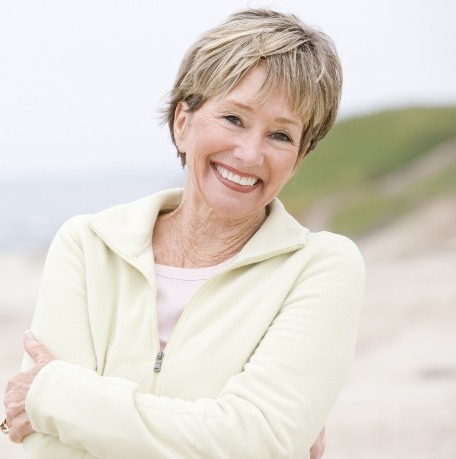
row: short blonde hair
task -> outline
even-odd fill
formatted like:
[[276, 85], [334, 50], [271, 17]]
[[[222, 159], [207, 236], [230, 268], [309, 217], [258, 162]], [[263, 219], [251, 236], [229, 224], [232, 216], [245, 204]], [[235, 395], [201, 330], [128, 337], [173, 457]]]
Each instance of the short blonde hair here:
[[[266, 64], [267, 76], [260, 94], [267, 97], [281, 84], [292, 111], [299, 115], [303, 115], [309, 120], [301, 139], [300, 157], [315, 147], [316, 143], [324, 137], [335, 122], [341, 96], [342, 80], [341, 64], [333, 42], [327, 35], [317, 29], [305, 25], [295, 15], [264, 9], [246, 9], [233, 14], [225, 22], [201, 35], [186, 54], [180, 66], [175, 83], [163, 113], [163, 118], [168, 124], [173, 142], [176, 146], [174, 135], [174, 119], [176, 107], [180, 102], [185, 101], [190, 112], [195, 111], [209, 98], [227, 94], [242, 78], [251, 69], [261, 62]], [[185, 154], [178, 152], [183, 165], [185, 165]]]

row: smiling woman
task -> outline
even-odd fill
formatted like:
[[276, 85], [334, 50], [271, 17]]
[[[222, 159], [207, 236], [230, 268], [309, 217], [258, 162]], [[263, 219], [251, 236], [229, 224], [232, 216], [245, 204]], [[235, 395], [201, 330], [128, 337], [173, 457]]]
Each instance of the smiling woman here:
[[[174, 124], [174, 134], [179, 151], [184, 155], [189, 172], [184, 197], [192, 210], [203, 208], [200, 212], [205, 216], [209, 210], [218, 218], [230, 220], [231, 224], [241, 221], [244, 226], [251, 222], [253, 229], [265, 218], [267, 205], [276, 197], [283, 186], [291, 177], [300, 160], [300, 140], [305, 127], [303, 117], [293, 113], [281, 91], [273, 91], [265, 101], [258, 97], [266, 79], [267, 71], [263, 63], [248, 72], [242, 79], [227, 95], [209, 99], [196, 112], [190, 112], [186, 103], [182, 102], [177, 106]], [[212, 253], [215, 262], [222, 261], [227, 255], [227, 247], [220, 247], [219, 260], [216, 253]]]
[[22, 441], [31, 458], [257, 458], [320, 458], [324, 451], [324, 423], [342, 386], [353, 355], [363, 283], [363, 262], [355, 245], [346, 238], [326, 232], [312, 233], [292, 218], [276, 197], [310, 150], [326, 134], [334, 122], [340, 98], [341, 70], [333, 44], [324, 34], [302, 24], [295, 16], [267, 10], [245, 10], [231, 16], [225, 23], [202, 35], [185, 57], [170, 97], [166, 117], [182, 163], [189, 169], [184, 190], [169, 190], [95, 214], [76, 217], [67, 222], [56, 235], [48, 254], [34, 320], [24, 342], [27, 355], [22, 372], [11, 378], [5, 395], [6, 417], [2, 429], [16, 442]]
[[[308, 124], [300, 139], [300, 152], [305, 154], [304, 145], [311, 149], [327, 134], [335, 121], [341, 96], [342, 72], [339, 59], [333, 43], [329, 37], [316, 29], [305, 26], [293, 15], [283, 16], [279, 13], [268, 10], [255, 10], [251, 9], [232, 15], [230, 20], [220, 26], [206, 32], [188, 51], [180, 67], [174, 87], [171, 93], [167, 109], [164, 114], [175, 143], [173, 128], [177, 105], [183, 101], [187, 102], [189, 112], [198, 109], [207, 99], [225, 95], [237, 85], [247, 72], [261, 64], [266, 65], [266, 74], [258, 95], [259, 99], [266, 99], [280, 87], [280, 91], [293, 112], [307, 118]], [[181, 157], [182, 163], [185, 164], [185, 157]]]

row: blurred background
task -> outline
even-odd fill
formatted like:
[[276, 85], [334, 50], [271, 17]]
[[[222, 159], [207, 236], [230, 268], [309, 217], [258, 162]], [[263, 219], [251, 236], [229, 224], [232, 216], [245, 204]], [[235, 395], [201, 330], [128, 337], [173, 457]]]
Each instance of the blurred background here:
[[[239, 8], [264, 6], [295, 13], [307, 23], [321, 28], [334, 39], [343, 63], [345, 80], [340, 116], [335, 128], [307, 159], [281, 196], [289, 210], [311, 230], [330, 229], [350, 236], [358, 243], [365, 257], [368, 277], [355, 364], [327, 424], [327, 459], [452, 459], [456, 458], [456, 142], [456, 31], [454, 24], [456, 5], [453, 0], [291, 1], [250, 1], [212, 2], [208, 0], [152, 2], [144, 0], [52, 0], [0, 0], [0, 312], [0, 391], [5, 387], [8, 376], [18, 370], [22, 353], [21, 336], [30, 323], [47, 246], [58, 227], [71, 215], [97, 211], [114, 204], [126, 202], [167, 187], [181, 186], [185, 177], [173, 149], [166, 127], [160, 127], [160, 110], [186, 48], [202, 33]], [[0, 457], [10, 459], [24, 458], [21, 448], [0, 437]]]

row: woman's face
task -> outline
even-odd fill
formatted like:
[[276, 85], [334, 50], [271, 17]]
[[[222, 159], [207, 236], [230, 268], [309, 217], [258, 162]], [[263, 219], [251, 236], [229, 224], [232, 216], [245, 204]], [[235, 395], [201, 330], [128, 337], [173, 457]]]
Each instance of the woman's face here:
[[185, 190], [186, 198], [190, 198], [194, 204], [207, 206], [219, 216], [232, 219], [241, 219], [260, 214], [292, 176], [297, 166], [301, 136], [304, 128], [305, 120], [292, 112], [283, 94], [277, 90], [264, 104], [257, 96], [266, 76], [265, 66], [258, 66], [249, 72], [226, 96], [208, 99], [196, 112], [189, 113], [185, 111], [186, 107], [184, 102], [177, 107], [174, 127], [176, 140], [179, 151], [185, 152], [188, 171], [188, 179]]

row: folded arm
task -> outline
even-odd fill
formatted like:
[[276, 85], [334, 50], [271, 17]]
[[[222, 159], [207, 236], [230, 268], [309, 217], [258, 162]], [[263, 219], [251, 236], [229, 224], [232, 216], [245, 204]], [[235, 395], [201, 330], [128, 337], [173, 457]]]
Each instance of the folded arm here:
[[[362, 265], [352, 249], [344, 244], [314, 261], [299, 281], [242, 373], [231, 378], [216, 399], [200, 399], [190, 402], [140, 392], [138, 385], [125, 379], [99, 376], [88, 364], [53, 361], [39, 372], [27, 398], [27, 410], [33, 429], [46, 437], [46, 448], [67, 449], [64, 458], [80, 458], [80, 451], [86, 451], [94, 457], [111, 459], [129, 457], [211, 458], [240, 457], [303, 458], [303, 451], [308, 451], [317, 437], [341, 387], [353, 354], [362, 283]], [[39, 442], [30, 441], [34, 448]], [[77, 324], [85, 324], [81, 317]], [[59, 457], [48, 453], [48, 457]]]

